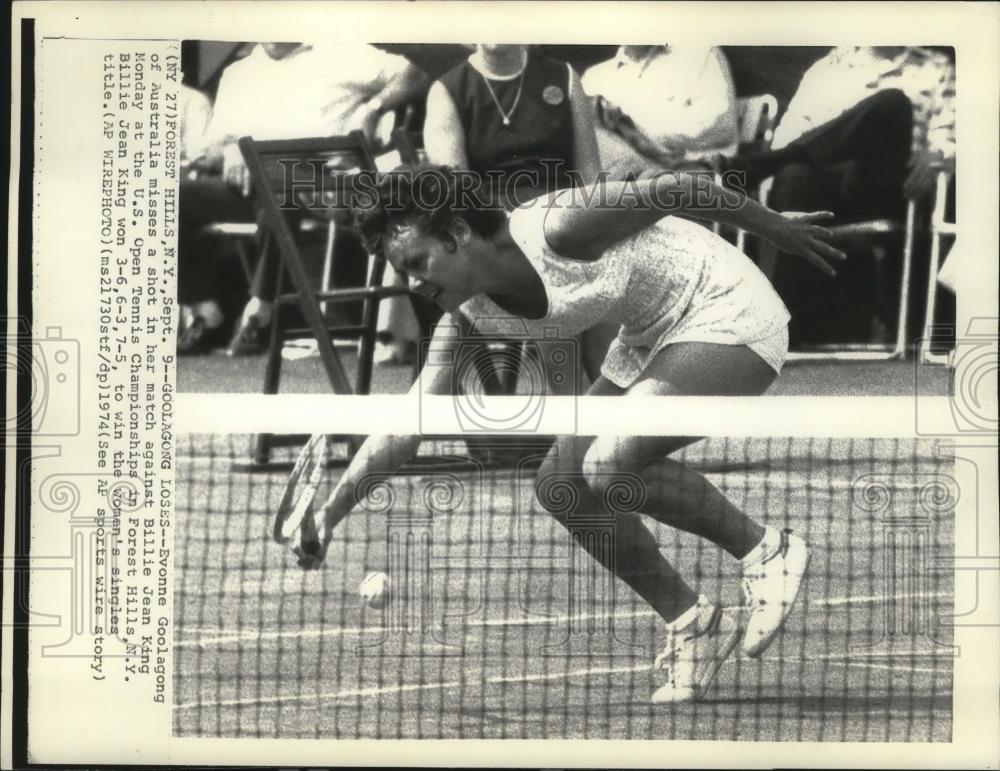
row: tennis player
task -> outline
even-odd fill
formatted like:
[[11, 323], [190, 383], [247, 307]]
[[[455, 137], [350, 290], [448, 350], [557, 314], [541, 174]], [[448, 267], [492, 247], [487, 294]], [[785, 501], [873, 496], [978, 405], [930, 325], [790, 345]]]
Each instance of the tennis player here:
[[[435, 333], [435, 353], [460, 344], [470, 327], [492, 335], [490, 325], [514, 317], [540, 336], [555, 325], [566, 339], [605, 319], [621, 327], [588, 394], [598, 396], [705, 395], [758, 395], [776, 379], [786, 355], [788, 313], [768, 281], [742, 252], [704, 227], [681, 216], [713, 220], [745, 229], [833, 275], [829, 261], [846, 257], [829, 243], [831, 233], [819, 223], [833, 213], [779, 213], [695, 176], [668, 172], [649, 180], [599, 184], [593, 188], [561, 191], [530, 202], [509, 214], [463, 201], [457, 176], [442, 168], [429, 168], [382, 181], [370, 206], [356, 209], [355, 219], [370, 250], [383, 253], [396, 269], [409, 277], [411, 288], [439, 304], [447, 312]], [[690, 701], [704, 693], [742, 636], [745, 655], [759, 656], [773, 640], [793, 607], [809, 560], [807, 544], [789, 531], [765, 527], [748, 518], [698, 472], [667, 457], [693, 438], [631, 436], [559, 437], [537, 473], [536, 492], [542, 505], [564, 524], [570, 514], [603, 513], [602, 496], [617, 478], [641, 478], [646, 490], [642, 514], [712, 541], [741, 562], [744, 605], [740, 612], [726, 611], [691, 587], [666, 560], [652, 534], [638, 516], [617, 514], [613, 552], [591, 554], [640, 595], [666, 622], [666, 644], [653, 664], [660, 681], [651, 699], [657, 702]], [[303, 568], [320, 566], [335, 525], [355, 504], [354, 487], [368, 474], [394, 470], [416, 454], [421, 437], [373, 436], [365, 442], [324, 506], [304, 521], [298, 551]], [[449, 394], [454, 377], [447, 367], [436, 366], [413, 387], [433, 394]], [[577, 486], [576, 510], [566, 511], [563, 497], [548, 494], [555, 479]]]

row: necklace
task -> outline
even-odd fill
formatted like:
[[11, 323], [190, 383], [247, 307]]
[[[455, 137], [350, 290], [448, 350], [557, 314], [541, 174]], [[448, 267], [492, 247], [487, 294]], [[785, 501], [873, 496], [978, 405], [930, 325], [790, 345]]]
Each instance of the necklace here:
[[484, 75], [482, 76], [488, 91], [497, 109], [501, 116], [503, 125], [508, 128], [511, 122], [511, 118], [516, 110], [522, 93], [524, 73], [523, 70], [519, 77], [517, 90], [512, 104], [508, 112], [504, 110], [488, 78]]
[[504, 110], [493, 88], [487, 73], [493, 73], [484, 58], [480, 58], [479, 65], [475, 68], [482, 77], [489, 93], [502, 119], [502, 124], [506, 127], [510, 126], [512, 117], [517, 108], [522, 94], [524, 75], [528, 61], [528, 56], [526, 51], [517, 78], [518, 76], [518, 87], [512, 105], [508, 111]]
[[500, 114], [500, 118], [505, 126], [509, 126], [511, 117], [512, 118], [517, 107], [521, 100], [521, 89], [524, 88], [524, 70], [522, 70], [517, 80], [517, 92], [514, 96], [514, 103], [510, 106], [510, 110], [504, 110], [490, 82], [489, 78], [483, 75], [483, 81], [486, 85], [486, 90], [490, 92], [490, 96], [493, 100], [493, 104], [497, 105], [497, 110]]

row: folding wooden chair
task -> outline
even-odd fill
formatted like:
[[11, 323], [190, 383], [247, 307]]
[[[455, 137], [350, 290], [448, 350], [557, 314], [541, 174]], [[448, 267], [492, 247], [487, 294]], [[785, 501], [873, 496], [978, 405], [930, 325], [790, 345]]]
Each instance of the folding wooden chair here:
[[[902, 233], [904, 238], [901, 274], [901, 290], [897, 321], [896, 339], [890, 344], [874, 343], [820, 345], [805, 351], [789, 351], [788, 360], [881, 360], [906, 358], [906, 324], [909, 314], [909, 301], [912, 266], [913, 248], [916, 226], [916, 204], [912, 201], [908, 201], [905, 222], [886, 219], [872, 220], [830, 227], [839, 236], [857, 235], [880, 236]], [[776, 265], [776, 255], [771, 248], [759, 254], [758, 265], [769, 279], [773, 276]], [[759, 200], [766, 204], [773, 182], [773, 177], [761, 183]], [[768, 144], [773, 134], [772, 122]]]
[[[384, 257], [369, 257], [367, 284], [363, 287], [344, 289], [315, 287], [307, 273], [287, 215], [291, 212], [328, 220], [327, 246], [329, 252], [335, 230], [346, 218], [352, 197], [357, 191], [358, 174], [376, 174], [374, 161], [361, 131], [346, 136], [317, 139], [255, 141], [249, 136], [238, 142], [250, 174], [268, 246], [277, 249], [281, 262], [291, 279], [293, 292], [285, 292], [280, 274], [270, 335], [263, 393], [273, 394], [279, 391], [283, 345], [286, 340], [308, 337], [315, 339], [322, 364], [334, 393], [366, 394], [370, 391], [378, 302], [388, 297], [409, 294], [407, 287], [383, 287]], [[359, 360], [355, 381], [351, 385], [333, 342], [334, 337], [357, 339]], [[338, 303], [362, 303], [361, 324], [330, 325], [323, 308]], [[256, 459], [265, 464], [276, 439], [264, 434], [259, 438]], [[307, 325], [304, 329], [289, 326], [286, 311], [298, 306]], [[324, 266], [325, 280], [329, 278], [329, 265]]]
[[938, 277], [942, 263], [942, 243], [947, 237], [954, 244], [957, 233], [956, 223], [947, 221], [947, 202], [949, 187], [953, 177], [949, 172], [942, 170], [937, 173], [934, 202], [932, 209], [930, 225], [931, 245], [926, 304], [924, 314], [923, 335], [921, 339], [919, 355], [922, 362], [932, 364], [949, 364], [950, 355], [933, 353], [930, 347], [935, 315], [938, 284]]
[[391, 137], [392, 145], [399, 154], [403, 163], [413, 166], [427, 162], [427, 156], [423, 144], [422, 132], [411, 130], [405, 127], [401, 127], [393, 130]]
[[[882, 236], [902, 233], [904, 238], [900, 285], [900, 299], [897, 314], [897, 324], [895, 340], [889, 343], [845, 343], [817, 345], [807, 350], [789, 351], [787, 360], [842, 360], [865, 361], [903, 359], [906, 355], [906, 336], [912, 274], [913, 247], [916, 228], [916, 204], [912, 200], [907, 203], [905, 223], [887, 219], [873, 220], [834, 226], [829, 229], [839, 236], [855, 235]], [[774, 262], [772, 258], [770, 271], [764, 271], [768, 276], [772, 275]]]
[[258, 233], [257, 223], [225, 222], [214, 222], [205, 226], [202, 232], [207, 235], [213, 236], [222, 240], [228, 241], [234, 245], [243, 272], [248, 284], [252, 281], [254, 261], [251, 255], [249, 243], [256, 240]]

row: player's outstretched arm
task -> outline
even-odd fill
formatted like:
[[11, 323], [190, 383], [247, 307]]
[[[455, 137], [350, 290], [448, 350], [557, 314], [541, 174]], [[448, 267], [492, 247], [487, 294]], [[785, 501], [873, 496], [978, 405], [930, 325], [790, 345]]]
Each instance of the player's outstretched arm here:
[[737, 191], [721, 187], [704, 175], [680, 173], [662, 174], [652, 180], [655, 201], [660, 205], [693, 218], [735, 226], [769, 241], [782, 251], [802, 257], [827, 274], [832, 275], [837, 273], [827, 260], [843, 261], [847, 256], [831, 244], [832, 232], [820, 224], [834, 216], [832, 212], [826, 211], [804, 213], [794, 212], [779, 213]]
[[831, 232], [817, 223], [832, 216], [830, 212], [780, 214], [738, 192], [716, 185], [707, 175], [681, 172], [665, 172], [650, 179], [602, 182], [586, 189], [565, 191], [555, 198], [545, 220], [545, 238], [555, 251], [575, 259], [596, 260], [606, 249], [670, 214], [682, 215], [738, 227], [766, 239], [783, 251], [802, 256], [825, 272], [835, 273], [826, 259], [841, 260], [846, 256], [830, 244]]
[[[391, 474], [415, 456], [422, 440], [420, 435], [373, 435], [366, 438], [324, 504], [316, 512], [311, 522], [303, 522], [298, 551], [300, 566], [306, 569], [316, 569], [322, 564], [335, 528], [357, 505], [356, 491], [365, 478], [373, 474]], [[442, 359], [448, 359], [449, 350], [457, 345], [466, 326], [466, 322], [445, 314], [435, 330], [430, 347], [431, 352]], [[452, 385], [451, 368], [444, 366], [433, 366], [418, 377], [409, 394], [416, 399], [420, 393], [439, 395], [450, 395]]]
[[394, 472], [414, 456], [419, 448], [421, 437], [406, 435], [373, 435], [366, 438], [354, 456], [329, 497], [315, 513], [310, 522], [304, 520], [300, 534], [300, 542], [296, 550], [300, 566], [306, 569], [315, 569], [321, 566], [337, 525], [353, 510], [357, 503], [356, 491], [365, 478], [372, 474], [388, 474]]

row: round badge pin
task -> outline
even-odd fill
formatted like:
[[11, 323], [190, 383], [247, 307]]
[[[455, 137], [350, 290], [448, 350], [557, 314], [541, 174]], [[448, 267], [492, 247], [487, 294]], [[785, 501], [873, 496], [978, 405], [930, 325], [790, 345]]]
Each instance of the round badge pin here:
[[559, 86], [549, 85], [543, 91], [543, 99], [547, 104], [555, 106], [561, 104], [566, 96], [563, 91]]

